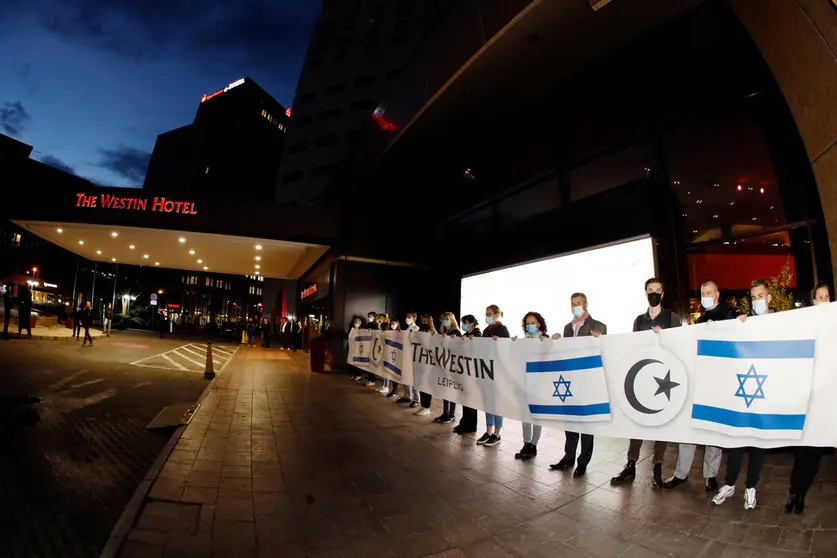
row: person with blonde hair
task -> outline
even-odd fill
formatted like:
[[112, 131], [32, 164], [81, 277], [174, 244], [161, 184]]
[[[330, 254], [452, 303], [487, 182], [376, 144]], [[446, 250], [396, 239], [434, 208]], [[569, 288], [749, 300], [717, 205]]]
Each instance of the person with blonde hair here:
[[[451, 312], [445, 312], [440, 317], [440, 329], [438, 333], [452, 337], [461, 337], [462, 333], [459, 329], [459, 323], [455, 315]], [[442, 424], [448, 424], [454, 422], [455, 418], [456, 403], [448, 400], [443, 400], [443, 413], [434, 419], [435, 422]]]
[[[484, 337], [489, 337], [495, 340], [502, 338], [510, 338], [510, 334], [508, 328], [500, 322], [502, 322], [503, 313], [497, 305], [489, 305], [486, 309], [485, 318], [486, 327], [482, 335]], [[476, 443], [488, 447], [492, 447], [498, 445], [502, 439], [500, 434], [504, 417], [486, 412], [486, 432], [478, 439]]]
[[[420, 408], [413, 414], [419, 416], [425, 416], [430, 414], [430, 408], [432, 401], [432, 394], [420, 392]], [[419, 321], [419, 332], [425, 332], [433, 334], [437, 334], [434, 324], [433, 316], [426, 314], [421, 314]]]

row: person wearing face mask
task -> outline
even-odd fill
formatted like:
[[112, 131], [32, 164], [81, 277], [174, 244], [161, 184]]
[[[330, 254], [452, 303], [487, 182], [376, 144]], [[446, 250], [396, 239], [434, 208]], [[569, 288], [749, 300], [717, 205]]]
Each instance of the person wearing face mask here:
[[[367, 314], [367, 322], [364, 326], [364, 328], [373, 331], [380, 330], [380, 322], [378, 319], [379, 314], [373, 311]], [[376, 377], [372, 372], [367, 372], [365, 386], [368, 387], [374, 387], [376, 382]]]
[[[683, 325], [681, 319], [676, 313], [662, 308], [662, 301], [664, 294], [664, 285], [661, 279], [655, 277], [645, 281], [645, 291], [648, 302], [648, 310], [636, 318], [633, 325], [633, 332], [645, 331], [649, 330], [659, 334], [662, 330]], [[612, 484], [633, 481], [636, 475], [636, 463], [638, 459], [643, 441], [632, 439], [629, 444], [626, 465], [619, 474], [611, 479]], [[658, 489], [663, 488], [662, 471], [662, 464], [667, 446], [667, 442], [655, 441], [654, 445], [653, 462], [652, 487]]]
[[[382, 383], [382, 387], [379, 391], [388, 398], [391, 399], [398, 397], [399, 393], [399, 384], [393, 380], [384, 379]], [[393, 318], [384, 328], [382, 325], [382, 329], [393, 331], [401, 331], [399, 320]], [[390, 392], [390, 386], [392, 389]]]
[[[746, 511], [756, 507], [756, 489], [764, 463], [765, 452], [763, 448], [752, 447], [730, 448], [728, 455], [727, 469], [725, 475], [725, 485], [721, 487], [712, 500], [713, 504], [720, 505], [734, 495], [735, 487], [741, 468], [745, 451], [749, 452], [749, 460], [744, 495], [744, 507]], [[756, 279], [750, 284], [751, 313], [756, 316], [765, 315], [774, 311], [770, 307], [772, 299], [769, 288], [769, 283], [764, 279]], [[741, 315], [737, 318], [744, 324], [747, 319], [747, 315]]]
[[[461, 337], [462, 334], [458, 326], [458, 322], [454, 314], [450, 312], [445, 312], [440, 317], [440, 326], [439, 333], [452, 337]], [[434, 419], [435, 422], [442, 424], [448, 424], [454, 422], [455, 418], [456, 403], [448, 400], [443, 400], [443, 413]]]
[[[350, 327], [353, 329], [358, 330], [362, 328], [364, 322], [363, 318], [359, 316], [355, 316], [353, 319]], [[358, 368], [353, 366], [353, 370], [357, 371], [350, 376], [350, 380], [359, 381], [363, 379], [365, 373]], [[281, 319], [284, 321], [284, 318]]]
[[[462, 405], [462, 417], [459, 423], [453, 430], [457, 434], [462, 434], [473, 433], [477, 431], [477, 422], [478, 414], [476, 409]], [[470, 339], [477, 337], [481, 337], [483, 333], [479, 330], [477, 319], [470, 314], [463, 317], [461, 322], [463, 335]]]
[[[541, 436], [543, 426], [522, 422], [522, 431], [524, 444], [522, 449], [515, 455], [515, 459], [528, 460], [537, 455], [537, 445]], [[522, 323], [525, 338], [542, 340], [548, 339], [547, 328], [545, 320], [541, 314], [536, 312], [528, 312], [524, 317]], [[518, 336], [511, 338], [516, 341]]]
[[[417, 416], [425, 416], [430, 414], [430, 408], [432, 401], [432, 394], [420, 392], [420, 408], [413, 414]], [[419, 332], [426, 332], [433, 335], [437, 334], [432, 316], [426, 314], [420, 315], [419, 326]]]
[[[497, 305], [489, 305], [486, 309], [485, 321], [487, 325], [482, 336], [491, 338], [495, 341], [500, 338], [510, 338], [510, 334], [508, 328], [501, 323], [503, 314]], [[501, 441], [501, 431], [504, 417], [485, 412], [486, 424], [486, 432], [475, 443], [489, 447], [497, 446]]]
[[[705, 310], [695, 323], [699, 324], [734, 319], [737, 315], [721, 296], [717, 283], [710, 279], [704, 281], [701, 286], [701, 304]], [[662, 484], [667, 489], [672, 489], [687, 481], [689, 472], [693, 462], [696, 449], [696, 444], [679, 444], [675, 473]], [[706, 492], [713, 492], [718, 489], [717, 474], [721, 464], [722, 454], [721, 448], [712, 446], [705, 446], [703, 466], [703, 472]]]
[[[413, 386], [405, 386], [405, 395], [396, 401], [399, 403], [409, 403], [409, 408], [414, 408], [419, 406], [420, 398], [418, 390]], [[405, 319], [406, 326], [403, 330], [408, 332], [419, 331], [419, 326], [416, 324], [417, 316], [416, 312], [407, 312]]]
[[[799, 514], [803, 513], [805, 504], [805, 497], [816, 476], [824, 448], [816, 447], [800, 446], [795, 448], [796, 453], [790, 479], [789, 496], [785, 508], [785, 513], [794, 513]], [[810, 300], [813, 306], [830, 304], [830, 289], [827, 283], [819, 282], [811, 292]]]
[[[564, 327], [564, 338], [590, 336], [597, 337], [607, 334], [607, 326], [603, 323], [592, 318], [588, 311], [588, 299], [584, 293], [578, 292], [571, 295], [571, 311], [574, 319]], [[576, 432], [565, 431], [565, 453], [563, 458], [557, 463], [550, 466], [550, 470], [562, 470], [571, 468], [576, 465], [576, 455], [580, 437], [581, 445], [581, 453], [579, 457], [577, 466], [573, 473], [574, 478], [586, 475], [586, 469], [591, 459], [594, 446], [594, 436], [589, 434], [580, 434]], [[561, 339], [561, 335], [556, 333], [552, 339]]]

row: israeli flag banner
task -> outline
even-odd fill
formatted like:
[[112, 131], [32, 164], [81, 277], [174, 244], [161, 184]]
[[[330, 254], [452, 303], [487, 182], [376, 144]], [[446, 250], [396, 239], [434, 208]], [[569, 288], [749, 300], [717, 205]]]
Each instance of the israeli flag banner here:
[[743, 340], [724, 340], [698, 339], [695, 372], [695, 390], [691, 417], [693, 426], [734, 436], [744, 436], [765, 439], [779, 439], [796, 440], [801, 438], [805, 422], [814, 371], [815, 339]]
[[351, 357], [351, 362], [356, 365], [368, 365], [371, 352], [371, 345], [373, 337], [370, 332], [358, 333], [354, 338], [354, 351]]
[[402, 375], [403, 344], [400, 340], [388, 338], [384, 340], [384, 352], [383, 365], [390, 373], [395, 374], [399, 379]]
[[585, 422], [606, 421], [611, 419], [611, 410], [600, 349], [580, 351], [571, 351], [545, 356], [543, 360], [527, 360], [526, 365], [525, 387], [529, 410], [533, 418], [551, 420]]

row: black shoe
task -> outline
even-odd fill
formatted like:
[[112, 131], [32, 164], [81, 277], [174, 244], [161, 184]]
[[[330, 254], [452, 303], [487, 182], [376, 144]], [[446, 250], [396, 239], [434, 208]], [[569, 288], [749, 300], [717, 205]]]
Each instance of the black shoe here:
[[475, 426], [471, 427], [471, 426], [464, 425], [460, 422], [453, 430], [455, 433], [460, 434], [475, 433], [477, 430]]
[[585, 465], [578, 465], [574, 472], [573, 473], [573, 477], [577, 477], [576, 478], [584, 476], [586, 474], [586, 470], [587, 466]]
[[537, 455], [537, 449], [535, 445], [529, 442], [525, 442], [522, 448], [519, 452], [514, 455], [515, 459], [527, 460]]
[[705, 492], [716, 492], [718, 489], [718, 480], [714, 477], [710, 477], [705, 480]]
[[484, 433], [476, 442], [476, 444], [480, 445], [484, 445], [491, 437], [493, 435], [486, 433]]
[[412, 400], [408, 397], [400, 397], [396, 402], [400, 404], [406, 403], [410, 403]]
[[444, 419], [445, 419], [447, 415], [443, 414], [439, 416], [435, 418], [434, 417], [434, 422], [438, 423], [442, 423]]
[[626, 465], [620, 473], [616, 476], [611, 479], [611, 484], [614, 484], [624, 482], [631, 482], [635, 479], [636, 473], [636, 467], [635, 469], [636, 462], [629, 460]]
[[454, 422], [455, 418], [453, 416], [449, 415], [444, 415], [441, 421], [438, 421], [442, 424], [448, 424]]
[[797, 498], [796, 507], [795, 505], [794, 513], [798, 514], [802, 514], [804, 510], [805, 504], [805, 495], [803, 494], [804, 495], [799, 495]]
[[681, 484], [686, 483], [688, 479], [688, 477], [682, 479], [674, 475], [672, 477], [666, 480], [663, 484], [663, 488], [667, 489], [671, 489], [675, 488]]
[[550, 470], [563, 470], [571, 468], [575, 465], [575, 458], [571, 459], [564, 457], [557, 463], [550, 465]]
[[652, 478], [652, 488], [659, 489], [663, 487], [663, 484], [661, 468], [661, 464], [655, 464], [653, 469]]
[[387, 397], [385, 398], [393, 398], [398, 397], [399, 394], [396, 392], [391, 392], [385, 396]]
[[790, 494], [784, 510], [787, 515], [794, 512], [797, 506], [798, 500], [798, 496], [794, 494]]
[[537, 456], [537, 447], [534, 443], [529, 443], [529, 450], [527, 455], [522, 458], [525, 460], [527, 460]]
[[488, 440], [485, 441], [483, 445], [487, 447], [492, 447], [498, 445], [501, 441], [501, 437], [495, 434], [491, 434], [488, 439]]

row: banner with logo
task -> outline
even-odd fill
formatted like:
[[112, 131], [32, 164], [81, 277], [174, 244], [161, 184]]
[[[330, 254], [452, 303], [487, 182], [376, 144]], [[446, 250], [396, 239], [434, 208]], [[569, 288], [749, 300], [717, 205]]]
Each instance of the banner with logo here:
[[513, 419], [559, 429], [612, 437], [705, 444], [723, 447], [808, 445], [837, 447], [837, 430], [834, 426], [837, 397], [837, 303], [750, 318], [744, 323], [735, 320], [663, 330], [660, 334], [646, 332], [555, 340], [455, 338], [424, 333], [352, 331], [349, 338], [349, 362], [360, 368], [448, 400]]

